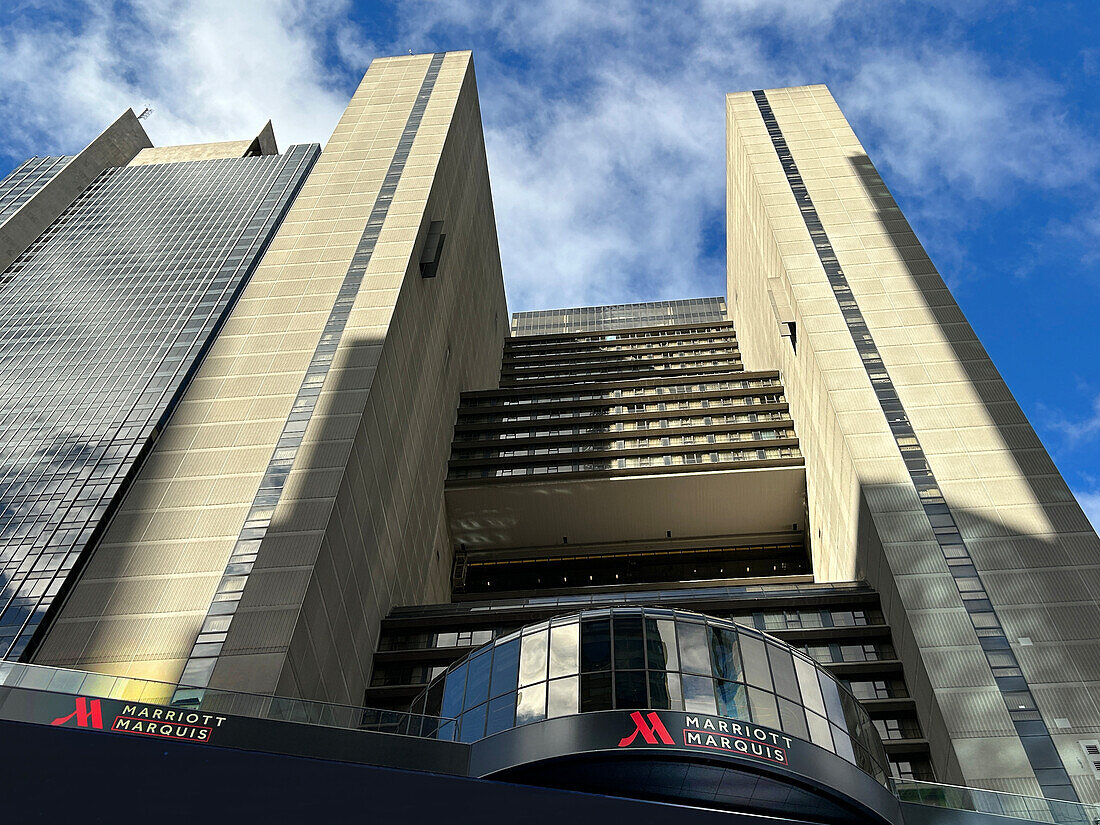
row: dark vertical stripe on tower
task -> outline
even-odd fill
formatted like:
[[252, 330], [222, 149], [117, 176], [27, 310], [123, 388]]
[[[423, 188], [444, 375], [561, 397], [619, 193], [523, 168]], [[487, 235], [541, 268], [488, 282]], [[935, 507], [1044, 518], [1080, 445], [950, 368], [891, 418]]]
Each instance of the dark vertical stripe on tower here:
[[775, 150], [847, 326], [956, 586], [1035, 775], [1046, 797], [1077, 801], [1077, 795], [1040, 713], [963, 538], [945, 500], [856, 301], [765, 94], [760, 90], [752, 92]]
[[[437, 52], [432, 58], [352, 259], [273, 454], [269, 462], [180, 680], [183, 686], [204, 687], [208, 684], [262, 541], [266, 535], [331, 365], [390, 207], [441, 67], [445, 55]], [[185, 701], [189, 698], [182, 689], [176, 693], [176, 701]]]

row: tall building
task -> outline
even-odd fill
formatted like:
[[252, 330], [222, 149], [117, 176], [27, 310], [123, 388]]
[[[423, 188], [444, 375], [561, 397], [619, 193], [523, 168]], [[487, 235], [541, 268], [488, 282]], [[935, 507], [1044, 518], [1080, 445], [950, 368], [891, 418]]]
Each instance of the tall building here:
[[374, 60], [327, 146], [276, 151], [269, 128], [251, 142], [153, 149], [130, 112], [79, 155], [29, 160], [0, 185], [3, 386], [5, 612], [0, 615], [0, 725], [21, 745], [0, 748], [0, 772], [28, 805], [55, 781], [39, 769], [47, 759], [77, 799], [117, 782], [171, 792], [179, 820], [339, 816], [364, 803], [376, 817], [466, 822], [583, 821], [893, 823], [1092, 822], [1100, 816], [1098, 540], [824, 86], [728, 96], [728, 283], [725, 297], [507, 313], [471, 54], [458, 52]]
[[0, 344], [0, 578], [0, 656], [18, 657], [125, 495], [139, 465], [177, 403], [319, 152], [316, 146], [295, 146], [278, 155], [269, 124], [255, 141], [153, 150], [138, 119], [128, 111], [77, 156], [33, 158], [20, 166], [0, 184], [0, 282], [5, 296]]

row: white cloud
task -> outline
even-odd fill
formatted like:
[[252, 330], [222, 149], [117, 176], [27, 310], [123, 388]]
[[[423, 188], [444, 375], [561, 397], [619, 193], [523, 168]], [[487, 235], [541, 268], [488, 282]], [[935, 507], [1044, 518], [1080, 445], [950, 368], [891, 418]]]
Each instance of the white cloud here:
[[927, 49], [907, 54], [897, 50], [868, 52], [852, 80], [841, 87], [840, 102], [850, 117], [869, 129], [877, 147], [876, 160], [886, 163], [905, 185], [930, 197], [938, 197], [950, 186], [953, 196], [965, 195], [992, 198], [1004, 195], [1006, 189], [1022, 184], [1053, 188], [1086, 180], [1097, 168], [1098, 155], [1095, 141], [1068, 123], [1059, 103], [1059, 90], [1053, 83], [1021, 72], [999, 77], [977, 54], [959, 48], [934, 51]]
[[[491, 92], [486, 103], [487, 140], [503, 257], [513, 309], [620, 301], [630, 295], [661, 298], [724, 293], [724, 261], [701, 259], [704, 222], [722, 212], [724, 198], [722, 93], [705, 79], [655, 79], [605, 66], [582, 102], [518, 97], [506, 101]], [[528, 128], [528, 116], [541, 122], [536, 132]], [[698, 94], [700, 84], [711, 86], [713, 94]]]
[[[0, 30], [0, 110], [10, 155], [76, 150], [126, 106], [153, 106], [147, 128], [158, 145], [248, 137], [270, 116], [280, 143], [326, 140], [361, 73], [375, 54], [471, 47], [475, 52], [506, 280], [514, 309], [723, 293], [725, 264], [707, 232], [724, 221], [724, 92], [798, 83], [830, 82], [890, 183], [931, 215], [959, 220], [965, 195], [992, 198], [1013, 185], [1057, 187], [1095, 170], [1095, 142], [1068, 125], [1057, 107], [1057, 89], [1033, 76], [1000, 76], [964, 46], [943, 37], [934, 50], [920, 48], [920, 36], [892, 40], [884, 34], [900, 24], [879, 4], [858, 0], [704, 0], [693, 6], [616, 0], [600, 4], [571, 0], [403, 2], [370, 36], [348, 20], [352, 0], [154, 0], [76, 5], [57, 1], [67, 25], [21, 22], [17, 13]], [[972, 13], [952, 5], [945, 5], [944, 14]]]
[[7, 133], [7, 151], [14, 155], [77, 150], [129, 105], [138, 110], [146, 103], [155, 110], [145, 125], [156, 145], [245, 138], [256, 133], [268, 118], [273, 119], [280, 144], [325, 140], [346, 103], [347, 93], [327, 75], [320, 54], [326, 29], [341, 18], [345, 3], [302, 3], [285, 0], [212, 1], [142, 0], [120, 13], [117, 8], [91, 4], [67, 10], [75, 22], [69, 26], [16, 21], [0, 31], [0, 48], [6, 56], [0, 64], [1, 114], [17, 128]]
[[1041, 408], [1045, 415], [1044, 425], [1047, 430], [1055, 432], [1062, 436], [1066, 447], [1072, 448], [1094, 440], [1100, 433], [1100, 395], [1093, 399], [1091, 414], [1082, 418], [1072, 419], [1057, 411], [1045, 406]]

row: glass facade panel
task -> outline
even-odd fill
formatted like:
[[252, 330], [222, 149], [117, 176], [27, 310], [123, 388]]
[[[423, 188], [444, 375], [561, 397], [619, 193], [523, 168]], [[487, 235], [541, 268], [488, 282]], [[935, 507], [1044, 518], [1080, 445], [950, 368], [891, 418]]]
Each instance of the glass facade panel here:
[[461, 714], [464, 702], [466, 674], [469, 666], [464, 662], [449, 672], [445, 678], [445, 685], [441, 710], [441, 715], [450, 718], [456, 718]]
[[801, 699], [791, 651], [774, 644], [768, 643], [767, 648], [767, 654], [776, 693], [796, 703], [800, 703]]
[[641, 669], [645, 667], [645, 657], [643, 637], [643, 625], [642, 616], [616, 616], [613, 623], [614, 631], [614, 669]]
[[776, 702], [775, 694], [751, 687], [748, 690], [750, 701], [752, 720], [758, 724], [774, 728], [782, 728]]
[[512, 313], [512, 335], [517, 336], [557, 334], [667, 325], [726, 323], [726, 303], [723, 297], [680, 300], [521, 312]]
[[573, 675], [578, 672], [578, 625], [575, 621], [571, 623], [551, 626], [550, 635], [550, 648], [549, 675], [551, 679], [562, 676]]
[[466, 742], [474, 742], [484, 737], [485, 731], [487, 705], [483, 704], [463, 714], [459, 721], [459, 741]]
[[707, 634], [707, 629], [704, 625], [691, 622], [677, 622], [681, 668], [685, 672], [703, 674], [708, 674], [712, 672]]
[[823, 716], [825, 716], [825, 707], [817, 677], [817, 670], [814, 664], [800, 657], [795, 656], [794, 663], [804, 707]]
[[[574, 714], [579, 711], [578, 700], [578, 677], [572, 676], [554, 680], [548, 683], [548, 699], [547, 714], [548, 718]], [[610, 680], [610, 673], [606, 677]]]
[[739, 633], [733, 629], [710, 626], [708, 631], [713, 662], [713, 672], [718, 678], [735, 681], [743, 681], [742, 671], [737, 642]]
[[804, 708], [798, 704], [787, 699], [780, 697], [778, 701], [781, 723], [780, 727], [785, 731], [798, 738], [805, 740], [809, 740], [809, 735]]
[[647, 680], [645, 671], [620, 671], [616, 670], [614, 675], [615, 703], [615, 708], [643, 708], [648, 707], [647, 694]]
[[675, 671], [679, 669], [675, 628], [674, 621], [663, 619], [645, 619], [648, 668], [652, 670], [663, 669], [669, 671]]
[[833, 723], [844, 727], [846, 723], [843, 707], [841, 703], [839, 690], [836, 681], [824, 672], [819, 672], [819, 682], [826, 710], [826, 716]]
[[518, 694], [516, 716], [516, 724], [521, 725], [546, 719], [546, 704], [547, 694], [546, 683], [540, 683], [519, 690]]
[[548, 632], [544, 629], [530, 634], [524, 634], [521, 639], [520, 678], [519, 685], [522, 686], [545, 680], [547, 671], [547, 660]]
[[713, 714], [717, 713], [713, 678], [684, 674], [682, 680], [685, 711]]
[[826, 719], [814, 713], [807, 713], [807, 719], [810, 735], [810, 741], [819, 746], [832, 752], [834, 749], [830, 727]]
[[488, 697], [492, 648], [487, 648], [472, 657], [469, 661], [465, 692], [464, 708], [468, 709], [485, 702]]
[[581, 668], [584, 673], [611, 669], [610, 619], [601, 619], [599, 620], [585, 620], [581, 622]]
[[520, 640], [515, 639], [509, 642], [495, 646], [494, 651], [490, 694], [495, 697], [516, 688], [518, 684], [519, 654]]
[[552, 717], [617, 709], [667, 709], [718, 715], [751, 722], [820, 746], [858, 765], [882, 782], [889, 764], [876, 727], [848, 689], [816, 663], [760, 632], [728, 621], [675, 610], [652, 608], [608, 608], [586, 612], [582, 618], [557, 619], [551, 628], [536, 626], [517, 639], [512, 631], [473, 653], [431, 684], [413, 706], [432, 712], [438, 703], [444, 716], [465, 712], [459, 736], [466, 742], [480, 724], [487, 734]]
[[750, 720], [750, 717], [746, 686], [738, 683], [721, 680], [717, 682], [717, 712], [721, 715], [743, 720]]
[[511, 728], [515, 725], [516, 702], [517, 698], [515, 693], [510, 693], [491, 700], [488, 705], [486, 735], [490, 735], [497, 732]]
[[[659, 709], [672, 709], [669, 683], [670, 675], [664, 671], [648, 671], [650, 706]], [[675, 674], [672, 678], [676, 678]]]
[[580, 707], [582, 712], [586, 712], [611, 709], [613, 705], [612, 688], [612, 674], [608, 672], [585, 674], [581, 677], [581, 688]]
[[741, 650], [745, 671], [745, 682], [768, 691], [773, 691], [773, 682], [765, 644], [763, 638], [747, 634], [740, 634]]

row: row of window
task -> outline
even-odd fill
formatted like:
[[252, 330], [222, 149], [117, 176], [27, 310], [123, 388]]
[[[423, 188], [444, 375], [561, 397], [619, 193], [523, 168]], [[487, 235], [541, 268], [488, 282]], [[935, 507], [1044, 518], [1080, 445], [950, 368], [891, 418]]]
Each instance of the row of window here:
[[642, 437], [609, 441], [591, 441], [507, 449], [456, 449], [451, 460], [466, 460], [488, 458], [503, 458], [605, 451], [610, 450], [627, 450], [690, 445], [762, 441], [795, 438], [793, 430], [785, 429], [781, 430], [772, 429], [663, 436], [653, 438]]
[[506, 342], [503, 357], [504, 364], [520, 363], [550, 358], [564, 358], [572, 356], [601, 356], [605, 354], [610, 357], [620, 353], [665, 352], [669, 346], [687, 346], [696, 347], [719, 346], [737, 348], [736, 338], [731, 330], [726, 333], [719, 336], [677, 336], [670, 340], [652, 340], [623, 338], [611, 343], [606, 342], [581, 346], [570, 340], [559, 342], [546, 343], [538, 347], [517, 347], [510, 341]]
[[601, 459], [579, 462], [501, 467], [452, 467], [447, 476], [451, 479], [478, 478], [492, 478], [576, 472], [591, 472], [674, 466], [692, 466], [801, 458], [799, 447], [789, 446], [764, 449], [725, 451], [633, 456], [614, 459]]
[[734, 342], [728, 342], [725, 346], [702, 346], [696, 343], [672, 350], [665, 347], [622, 348], [618, 351], [605, 353], [546, 353], [540, 358], [529, 356], [516, 364], [506, 359], [503, 364], [504, 372], [546, 370], [567, 370], [589, 366], [601, 366], [610, 367], [621, 364], [625, 366], [657, 360], [697, 360], [716, 356], [723, 357], [736, 355], [738, 351]]
[[571, 589], [646, 584], [701, 582], [729, 579], [803, 575], [811, 572], [809, 560], [802, 545], [794, 546], [724, 548], [643, 553], [596, 555], [566, 558], [540, 558], [500, 562], [472, 562], [466, 566], [463, 577], [453, 580], [454, 592], [468, 594]]
[[701, 373], [714, 372], [741, 372], [742, 363], [740, 358], [714, 358], [710, 359], [675, 360], [661, 363], [627, 364], [612, 363], [594, 368], [578, 368], [567, 371], [555, 371], [549, 374], [538, 369], [518, 373], [502, 374], [502, 384], [511, 387], [527, 383], [553, 382], [558, 383], [580, 382], [595, 383], [602, 381], [622, 380], [623, 376], [641, 379], [649, 378], [655, 373], [677, 373], [693, 371]]
[[519, 312], [512, 314], [513, 336], [539, 335], [576, 332], [581, 333], [607, 331], [623, 328], [668, 325], [678, 326], [722, 322], [726, 319], [725, 298], [710, 298], [667, 301]]
[[482, 414], [468, 414], [460, 411], [458, 426], [491, 423], [505, 424], [532, 421], [546, 421], [579, 418], [655, 414], [663, 412], [711, 409], [719, 410], [734, 407], [786, 404], [785, 394], [766, 394], [709, 399], [688, 400], [640, 404], [558, 408], [526, 413], [496, 411]]
[[[714, 617], [728, 619], [742, 626], [766, 631], [791, 628], [851, 627], [884, 624], [884, 618], [880, 608], [868, 606], [857, 608], [811, 608], [726, 614], [708, 611]], [[393, 633], [384, 633], [378, 649], [385, 651], [464, 646], [477, 646], [514, 631], [516, 626], [499, 626], [458, 631]]]
[[610, 389], [551, 392], [545, 395], [528, 395], [520, 397], [469, 395], [462, 398], [462, 408], [489, 407], [503, 405], [522, 405], [654, 396], [707, 393], [735, 390], [782, 386], [777, 378], [742, 379], [699, 382], [691, 384], [653, 385], [630, 387], [619, 387]]
[[764, 411], [759, 412], [736, 414], [721, 414], [701, 417], [659, 418], [625, 421], [617, 421], [554, 427], [524, 428], [509, 431], [487, 430], [457, 431], [455, 435], [455, 442], [494, 441], [539, 438], [555, 438], [576, 435], [591, 435], [666, 429], [699, 428], [720, 425], [742, 425], [752, 423], [792, 422], [789, 415], [782, 411]]

